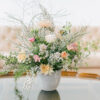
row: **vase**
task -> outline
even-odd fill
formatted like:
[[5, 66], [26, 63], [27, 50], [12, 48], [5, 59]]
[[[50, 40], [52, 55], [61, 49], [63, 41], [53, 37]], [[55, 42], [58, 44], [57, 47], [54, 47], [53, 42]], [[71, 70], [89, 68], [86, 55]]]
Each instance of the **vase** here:
[[45, 75], [40, 73], [37, 75], [37, 81], [39, 86], [41, 90], [48, 91], [52, 91], [56, 90], [56, 89], [58, 86], [60, 81], [61, 75], [61, 70], [54, 72], [53, 73], [49, 75]]

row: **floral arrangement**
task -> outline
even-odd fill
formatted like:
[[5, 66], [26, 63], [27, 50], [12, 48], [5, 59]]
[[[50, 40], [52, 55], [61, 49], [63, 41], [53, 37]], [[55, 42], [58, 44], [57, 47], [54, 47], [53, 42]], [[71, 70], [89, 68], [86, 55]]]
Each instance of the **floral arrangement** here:
[[[81, 44], [79, 41], [80, 38], [85, 34], [86, 34], [85, 29], [87, 28], [83, 27], [79, 30], [79, 32], [72, 33], [71, 30], [71, 25], [72, 24], [68, 23], [60, 28], [57, 28], [57, 26], [55, 26], [52, 15], [48, 13], [48, 11], [41, 5], [40, 4], [41, 13], [38, 15], [32, 18], [31, 22], [29, 26], [25, 25], [22, 21], [14, 17], [10, 16], [12, 18], [15, 20], [16, 20], [21, 23], [22, 27], [22, 31], [20, 35], [18, 37], [19, 43], [16, 44], [17, 48], [17, 51], [15, 52], [11, 52], [10, 55], [4, 56], [5, 55], [0, 55], [0, 58], [4, 60], [6, 65], [9, 66], [6, 72], [9, 71], [13, 70], [16, 78], [22, 75], [26, 72], [31, 72], [35, 74], [40, 73], [47, 75], [47, 74], [51, 74], [56, 71], [63, 69], [68, 70], [77, 70], [82, 61], [88, 54], [85, 54], [84, 51], [88, 51], [88, 48], [86, 47], [81, 46]], [[34, 19], [38, 19], [37, 20], [36, 24], [34, 24]]]

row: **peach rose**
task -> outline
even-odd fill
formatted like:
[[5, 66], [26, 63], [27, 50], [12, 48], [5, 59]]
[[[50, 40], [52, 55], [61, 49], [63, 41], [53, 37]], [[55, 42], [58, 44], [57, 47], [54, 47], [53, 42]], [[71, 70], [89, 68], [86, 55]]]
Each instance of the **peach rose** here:
[[67, 48], [68, 50], [77, 51], [78, 47], [78, 44], [77, 43], [73, 43], [67, 46]]
[[40, 62], [40, 57], [38, 55], [34, 55], [33, 57], [35, 61], [36, 62]]
[[42, 20], [44, 21], [40, 21], [39, 24], [40, 28], [48, 28], [52, 27], [52, 23], [48, 20]]
[[61, 57], [64, 58], [68, 57], [67, 56], [67, 55], [66, 51], [65, 51], [61, 53]]
[[52, 71], [53, 73], [53, 71], [50, 65], [41, 64], [40, 67], [42, 75], [43, 74], [50, 74]]

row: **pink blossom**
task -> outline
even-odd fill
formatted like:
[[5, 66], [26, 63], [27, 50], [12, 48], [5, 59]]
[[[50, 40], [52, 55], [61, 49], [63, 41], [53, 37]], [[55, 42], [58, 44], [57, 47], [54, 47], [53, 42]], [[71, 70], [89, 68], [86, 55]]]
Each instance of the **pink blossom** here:
[[30, 43], [31, 42], [34, 42], [35, 40], [34, 36], [33, 38], [29, 38]]
[[73, 43], [67, 46], [67, 48], [68, 50], [77, 51], [78, 47], [78, 44], [77, 43]]
[[40, 62], [40, 57], [38, 55], [34, 55], [34, 57], [33, 57], [35, 61], [36, 62]]

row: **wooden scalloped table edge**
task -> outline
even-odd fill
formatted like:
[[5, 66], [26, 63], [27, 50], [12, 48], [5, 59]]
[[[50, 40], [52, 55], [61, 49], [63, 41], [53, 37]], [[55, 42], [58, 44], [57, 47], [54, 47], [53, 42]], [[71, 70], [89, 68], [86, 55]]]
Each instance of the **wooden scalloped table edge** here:
[[81, 78], [89, 78], [100, 79], [100, 75], [91, 73], [80, 73], [78, 76]]
[[62, 71], [61, 76], [67, 76], [76, 77], [77, 73], [78, 72], [70, 71]]
[[[62, 71], [61, 74], [62, 77], [73, 77], [86, 78], [99, 79], [100, 79], [100, 75], [91, 73], [80, 73], [72, 71]], [[0, 78], [13, 77], [14, 75], [13, 71], [9, 72], [8, 74], [4, 75], [0, 75]], [[25, 73], [22, 75], [25, 76], [27, 74]]]

